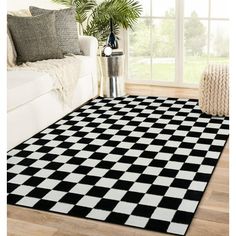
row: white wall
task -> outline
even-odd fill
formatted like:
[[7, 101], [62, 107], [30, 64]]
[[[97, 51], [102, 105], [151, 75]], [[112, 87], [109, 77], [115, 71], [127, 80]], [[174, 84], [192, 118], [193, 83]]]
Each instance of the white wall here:
[[65, 8], [65, 6], [60, 4], [54, 3], [53, 1], [49, 0], [7, 0], [7, 10], [10, 11], [14, 11], [24, 9], [28, 9], [30, 5], [31, 6], [34, 6], [51, 9], [56, 9]]

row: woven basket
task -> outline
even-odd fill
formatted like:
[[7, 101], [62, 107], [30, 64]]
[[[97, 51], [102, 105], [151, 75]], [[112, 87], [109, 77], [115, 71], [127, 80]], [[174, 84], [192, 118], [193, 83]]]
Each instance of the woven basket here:
[[205, 113], [216, 116], [216, 115], [221, 116], [228, 116], [229, 114], [229, 73], [228, 66], [224, 65], [212, 64], [207, 67], [204, 72], [202, 76], [200, 84], [199, 105], [201, 110]]

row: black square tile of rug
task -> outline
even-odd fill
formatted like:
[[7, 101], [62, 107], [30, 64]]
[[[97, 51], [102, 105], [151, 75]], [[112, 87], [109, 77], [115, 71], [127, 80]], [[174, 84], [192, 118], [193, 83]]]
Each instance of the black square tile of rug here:
[[197, 100], [154, 97], [127, 96], [113, 99], [107, 98], [98, 98], [90, 102], [8, 152], [8, 204], [26, 207], [74, 216], [98, 220], [112, 223], [179, 235], [185, 235], [227, 140], [229, 132], [229, 117], [215, 117], [204, 114], [199, 109]]

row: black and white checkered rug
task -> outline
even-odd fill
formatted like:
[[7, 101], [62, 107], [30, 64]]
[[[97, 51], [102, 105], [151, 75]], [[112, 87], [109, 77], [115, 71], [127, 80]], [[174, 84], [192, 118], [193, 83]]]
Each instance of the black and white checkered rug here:
[[228, 137], [228, 118], [212, 117], [202, 113], [197, 104], [197, 100], [133, 96], [112, 99], [108, 98], [98, 98], [90, 102], [15, 148], [8, 152], [8, 204], [28, 207], [36, 209], [103, 221], [122, 225], [138, 227], [144, 229], [183, 235], [185, 234], [223, 149]]

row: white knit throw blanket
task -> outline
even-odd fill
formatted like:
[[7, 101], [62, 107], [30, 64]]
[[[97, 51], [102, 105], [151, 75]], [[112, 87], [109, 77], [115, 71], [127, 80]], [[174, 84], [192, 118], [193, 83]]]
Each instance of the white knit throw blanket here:
[[80, 60], [76, 60], [76, 55], [71, 55], [73, 56], [67, 56], [63, 59], [53, 59], [34, 62], [28, 62], [23, 64], [19, 66], [8, 68], [8, 70], [31, 70], [48, 73], [53, 79], [54, 81], [54, 89], [59, 92], [59, 94], [62, 99], [62, 101], [69, 105], [71, 104], [71, 100], [73, 92], [74, 89], [78, 79], [79, 70], [80, 66], [79, 67]]

